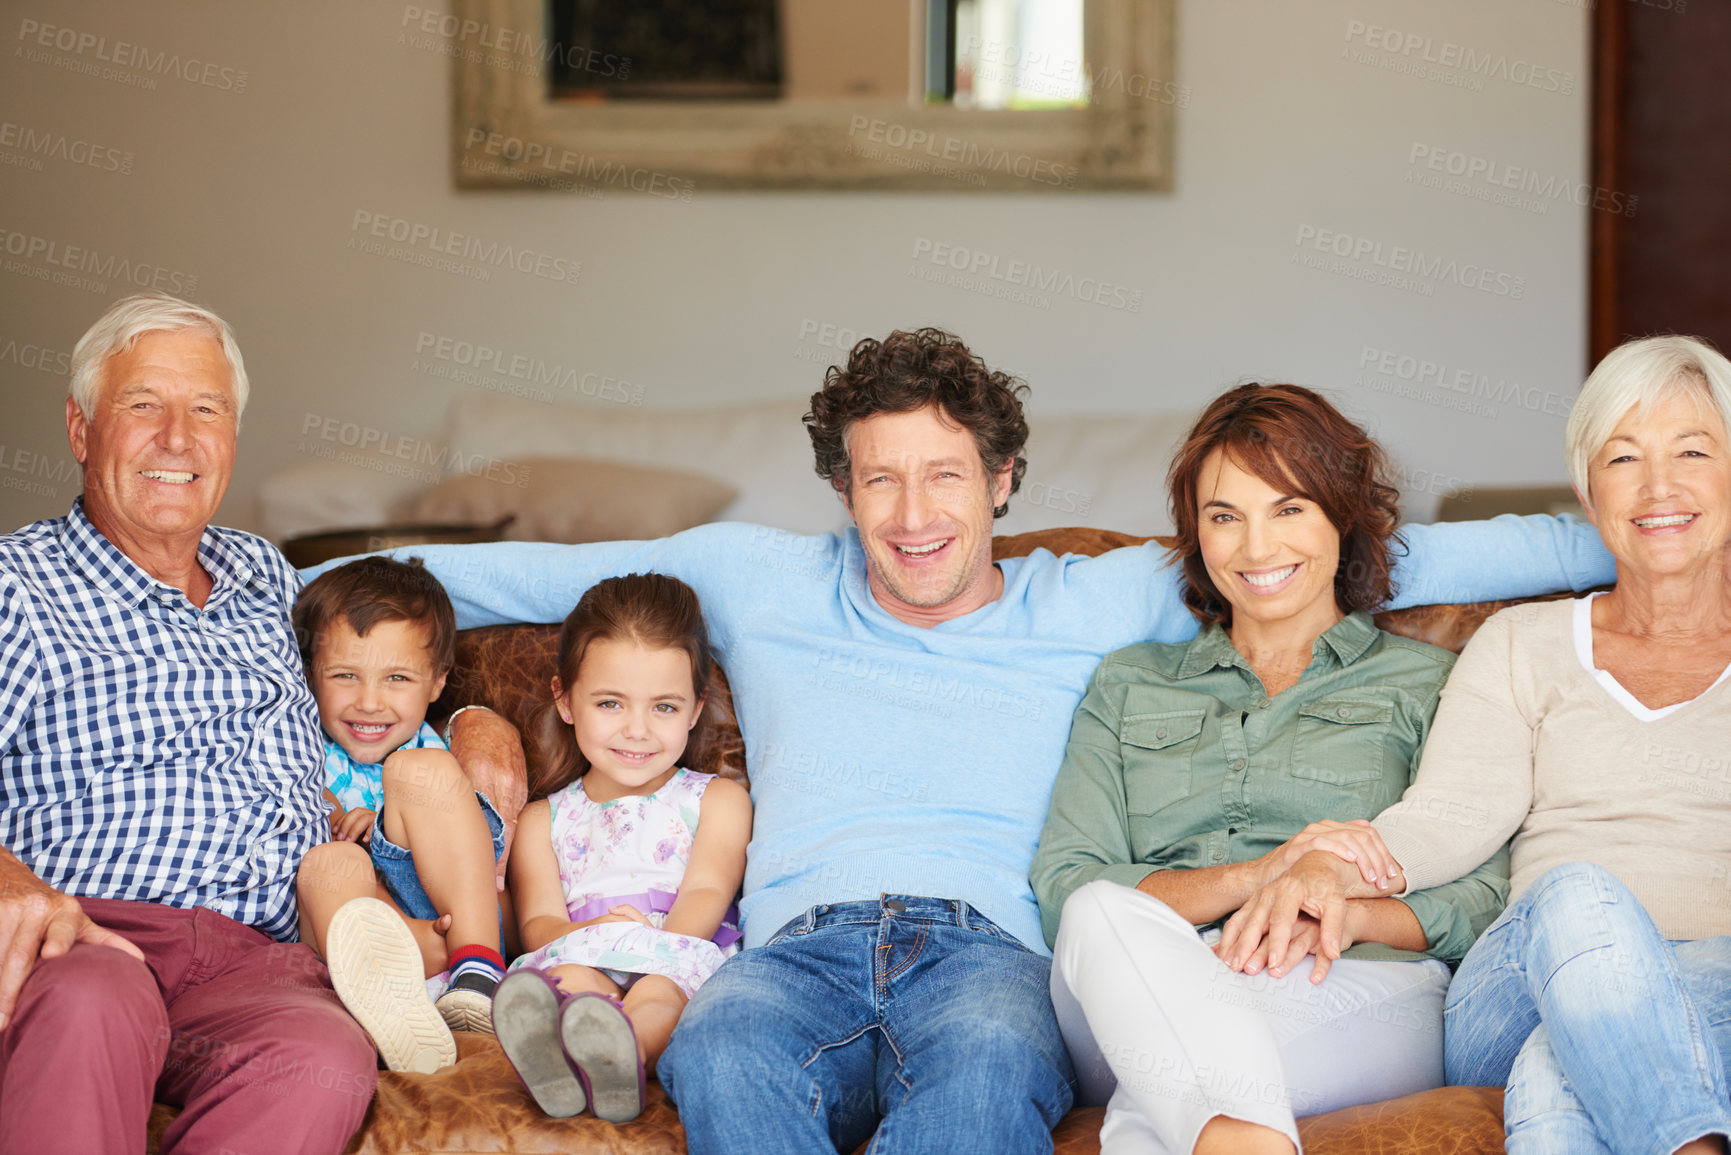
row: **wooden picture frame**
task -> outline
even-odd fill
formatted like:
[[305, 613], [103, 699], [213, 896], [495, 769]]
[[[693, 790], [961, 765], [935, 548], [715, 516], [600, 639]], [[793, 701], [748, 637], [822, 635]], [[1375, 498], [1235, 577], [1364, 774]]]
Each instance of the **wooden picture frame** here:
[[815, 189], [992, 192], [1171, 191], [1175, 110], [1187, 103], [1188, 90], [1174, 78], [1174, 0], [1087, 0], [1084, 19], [1085, 69], [1093, 84], [1087, 108], [989, 111], [895, 100], [557, 102], [548, 96], [549, 43], [542, 0], [455, 0], [443, 31], [453, 64], [452, 177], [458, 188], [628, 191], [685, 200], [697, 189]]

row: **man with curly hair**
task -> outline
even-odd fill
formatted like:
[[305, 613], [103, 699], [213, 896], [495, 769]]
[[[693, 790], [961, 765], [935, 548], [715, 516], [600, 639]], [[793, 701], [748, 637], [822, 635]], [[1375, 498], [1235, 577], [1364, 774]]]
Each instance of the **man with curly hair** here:
[[[1050, 1131], [1071, 1105], [1075, 1080], [1048, 997], [1050, 962], [1028, 873], [1077, 703], [1103, 655], [1135, 641], [1184, 641], [1197, 631], [1163, 551], [1154, 543], [1089, 557], [1037, 553], [993, 564], [992, 529], [1024, 473], [1023, 383], [988, 367], [952, 335], [926, 328], [862, 341], [827, 375], [807, 417], [819, 474], [835, 488], [854, 525], [844, 533], [811, 537], [742, 524], [708, 524], [661, 541], [557, 546], [510, 544], [415, 548], [451, 593], [460, 626], [559, 620], [589, 584], [616, 573], [655, 571], [678, 575], [700, 592], [717, 655], [730, 679], [746, 745], [757, 818], [741, 904], [747, 946], [691, 1000], [658, 1070], [680, 1111], [691, 1153], [851, 1151], [873, 1136], [877, 1154], [1050, 1152]], [[1409, 553], [1395, 574], [1407, 591], [1394, 605], [1519, 596], [1610, 581], [1611, 565], [1591, 528], [1564, 519], [1515, 519], [1407, 529]]]
[[960, 342], [936, 329], [894, 333], [885, 342], [863, 341], [854, 349], [846, 372], [832, 367], [806, 418], [819, 474], [837, 490], [858, 528], [872, 595], [891, 614], [909, 625], [932, 626], [969, 613], [1001, 596], [1004, 576], [992, 564], [992, 520], [1005, 514], [1027, 466], [1021, 453], [1029, 433], [1021, 406], [1028, 387], [989, 369]]

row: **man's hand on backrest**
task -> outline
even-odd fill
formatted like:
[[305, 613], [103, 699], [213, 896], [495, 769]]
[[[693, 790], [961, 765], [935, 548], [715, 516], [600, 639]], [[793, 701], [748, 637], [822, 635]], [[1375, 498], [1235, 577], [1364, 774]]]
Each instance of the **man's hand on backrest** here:
[[20, 989], [38, 959], [51, 959], [65, 954], [78, 942], [118, 949], [144, 962], [142, 951], [124, 937], [99, 926], [86, 917], [76, 899], [50, 887], [7, 851], [0, 850], [0, 1030], [9, 1024]]

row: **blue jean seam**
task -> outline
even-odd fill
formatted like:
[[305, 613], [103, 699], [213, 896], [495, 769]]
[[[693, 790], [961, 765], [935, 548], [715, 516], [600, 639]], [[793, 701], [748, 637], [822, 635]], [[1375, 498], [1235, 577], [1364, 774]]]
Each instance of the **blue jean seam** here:
[[[906, 1059], [902, 1048], [898, 1045], [888, 1027], [880, 1022], [878, 1026], [881, 1035], [895, 1058], [894, 1078], [902, 1089], [904, 1103], [913, 1090], [911, 1081], [905, 1074]], [[876, 1150], [877, 1132], [873, 1134], [872, 1145], [867, 1151]]]
[[806, 924], [802, 918], [797, 925], [781, 930], [762, 945], [766, 947], [780, 944], [793, 938], [806, 936], [825, 930], [834, 928], [838, 929], [855, 926], [869, 926], [876, 920], [840, 921]]
[[860, 1038], [867, 1032], [874, 1029], [878, 1029], [878, 1024], [874, 1022], [862, 1026], [852, 1034], [840, 1039], [820, 1044], [811, 1053], [800, 1065], [802, 1070], [806, 1069], [820, 1056], [828, 1050], [844, 1046]]
[[[812, 1063], [827, 1050], [848, 1045], [873, 1030], [879, 1031], [896, 1057], [898, 1081], [902, 1083], [904, 1091], [912, 1090], [906, 1079], [899, 1074], [904, 1062], [901, 1050], [897, 1047], [886, 1028], [879, 1022], [867, 1024], [845, 1038], [822, 1044], [815, 1049], [810, 1056], [800, 1064], [802, 1070], [807, 1070]], [[813, 1118], [818, 1117], [823, 1105], [823, 1090], [820, 1084], [812, 1113]]]
[[[1577, 951], [1553, 966], [1540, 984], [1534, 996], [1535, 1007], [1539, 1005], [1547, 992], [1549, 987], [1563, 968], [1571, 963], [1597, 953], [1612, 949], [1616, 943], [1607, 943], [1602, 945], [1587, 947]], [[1524, 965], [1520, 967], [1524, 975], [1527, 971]], [[1531, 976], [1527, 974], [1528, 981], [1531, 982]]]
[[[1708, 1048], [1709, 1044], [1694, 1001], [1678, 973], [1668, 976], [1668, 984], [1672, 989], [1672, 995], [1684, 1007], [1689, 1023], [1689, 1031], [1694, 1053], [1697, 1079], [1702, 1090], [1710, 1097], [1719, 1095], [1720, 1089], [1713, 1086], [1708, 1069], [1710, 1064]], [[1675, 954], [1667, 944], [1664, 948], [1675, 967]]]
[[[910, 967], [923, 951], [924, 946], [928, 938], [928, 928], [923, 925], [918, 927], [916, 940], [908, 957], [890, 971], [882, 975], [877, 981], [879, 986], [887, 985], [890, 981]], [[886, 942], [877, 949], [888, 952], [894, 944]]]
[[[1444, 1013], [1445, 1020], [1457, 1011], [1465, 1008], [1475, 1000], [1481, 998], [1487, 989], [1499, 984], [1494, 980], [1502, 971], [1514, 971], [1519, 976], [1522, 972], [1522, 967], [1518, 962], [1512, 961], [1494, 966], [1469, 990], [1461, 993], [1456, 997], [1450, 997], [1445, 1000]], [[1454, 996], [1455, 984], [1451, 979], [1450, 996]]]
[[826, 921], [822, 919], [817, 920], [808, 928], [802, 928], [794, 933], [814, 933], [826, 929], [873, 925], [879, 920], [875, 918], [843, 919], [837, 919]]
[[1034, 952], [1018, 939], [1004, 931], [980, 915], [978, 921], [965, 928], [974, 932], [986, 934], [1002, 944], [1030, 954]]
[[[877, 1027], [877, 1024], [873, 1023], [864, 1026], [852, 1034], [842, 1039], [821, 1044], [799, 1065], [802, 1071], [808, 1070], [811, 1064], [828, 1050], [844, 1046], [860, 1038], [867, 1032]], [[824, 1093], [822, 1086], [814, 1080], [817, 1090], [817, 1095], [814, 1101], [811, 1116], [816, 1119], [823, 1109]]]

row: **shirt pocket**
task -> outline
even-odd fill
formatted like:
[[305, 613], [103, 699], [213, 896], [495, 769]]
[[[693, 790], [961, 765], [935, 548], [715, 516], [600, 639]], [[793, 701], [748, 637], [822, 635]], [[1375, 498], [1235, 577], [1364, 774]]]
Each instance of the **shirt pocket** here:
[[1189, 797], [1192, 786], [1192, 756], [1198, 745], [1208, 711], [1197, 709], [1126, 715], [1121, 723], [1120, 738], [1125, 776], [1126, 806], [1132, 829], [1132, 842], [1139, 848], [1144, 844], [1146, 831], [1138, 829], [1140, 822]]
[[1314, 817], [1347, 820], [1371, 817], [1385, 791], [1386, 749], [1395, 713], [1393, 701], [1358, 690], [1325, 695], [1299, 708], [1289, 773], [1307, 790], [1314, 790], [1316, 807], [1302, 807]]

